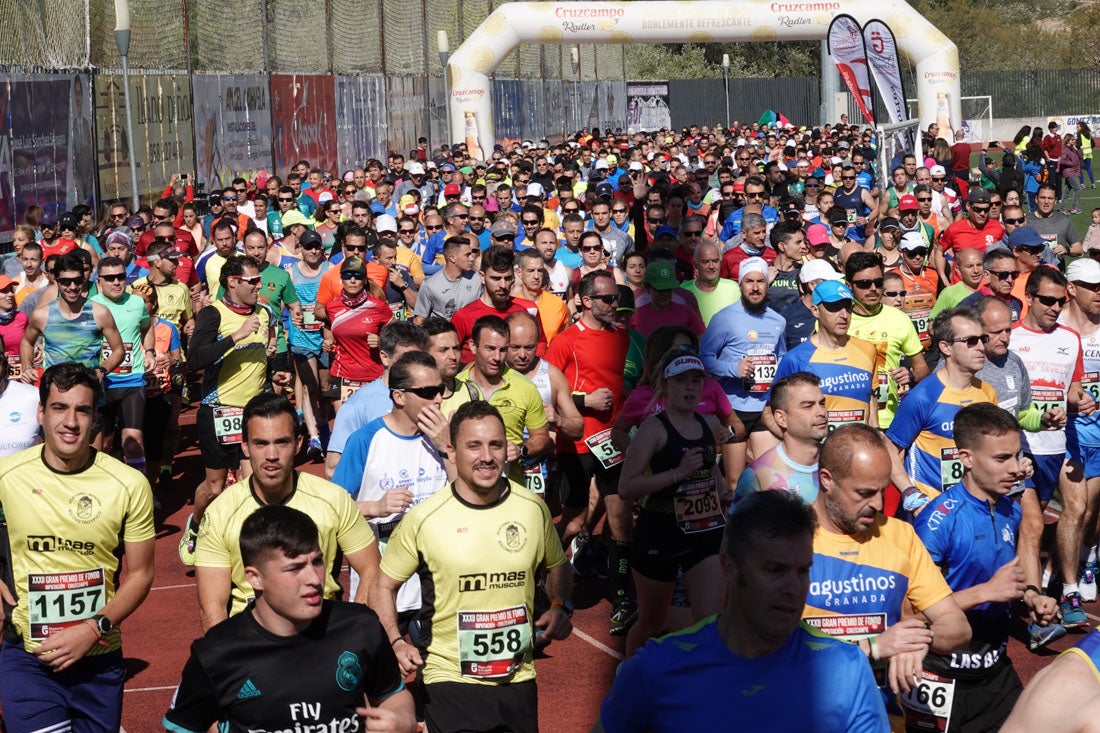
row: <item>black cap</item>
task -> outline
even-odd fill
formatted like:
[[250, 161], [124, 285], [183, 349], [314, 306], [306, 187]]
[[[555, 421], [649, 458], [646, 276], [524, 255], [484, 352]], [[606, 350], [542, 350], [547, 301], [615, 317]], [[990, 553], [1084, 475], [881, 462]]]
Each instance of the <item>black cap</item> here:
[[619, 298], [616, 308], [616, 312], [629, 311], [633, 312], [636, 308], [633, 290], [629, 286], [621, 284], [617, 286]]
[[299, 238], [299, 245], [312, 244], [322, 244], [322, 240], [319, 234], [313, 230], [307, 229]]
[[59, 218], [58, 225], [59, 230], [69, 229], [75, 232], [78, 230], [79, 220], [73, 213], [66, 213]]

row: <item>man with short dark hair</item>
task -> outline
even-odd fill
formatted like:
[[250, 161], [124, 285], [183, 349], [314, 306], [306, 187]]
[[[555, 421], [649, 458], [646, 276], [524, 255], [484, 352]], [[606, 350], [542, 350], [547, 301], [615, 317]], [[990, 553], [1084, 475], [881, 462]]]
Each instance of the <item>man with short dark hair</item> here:
[[445, 263], [442, 269], [426, 278], [420, 287], [413, 315], [417, 323], [434, 316], [450, 319], [457, 310], [478, 299], [482, 291], [482, 283], [475, 269], [478, 253], [469, 240], [462, 236], [456, 235], [445, 239], [442, 251]]
[[[828, 639], [797, 619], [809, 585], [806, 575], [813, 561], [816, 518], [804, 502], [782, 491], [757, 493], [742, 500], [731, 512], [720, 557], [728, 588], [728, 605], [721, 615], [664, 638], [652, 640], [621, 665], [592, 732], [665, 733], [684, 730], [718, 730], [728, 727], [731, 719], [752, 730], [880, 732], [887, 729], [886, 713], [865, 657], [850, 645]], [[788, 704], [789, 688], [814, 688], [818, 692], [799, 705]]]
[[[496, 244], [483, 253], [481, 259], [480, 277], [482, 286], [479, 297], [454, 312], [451, 318], [463, 343], [463, 364], [473, 362], [474, 354], [471, 339], [473, 326], [482, 316], [493, 315], [503, 318], [514, 312], [524, 311], [534, 316], [538, 316], [538, 308], [534, 302], [513, 295], [516, 277], [515, 272], [516, 251]], [[540, 356], [546, 351], [546, 337], [540, 333]]]

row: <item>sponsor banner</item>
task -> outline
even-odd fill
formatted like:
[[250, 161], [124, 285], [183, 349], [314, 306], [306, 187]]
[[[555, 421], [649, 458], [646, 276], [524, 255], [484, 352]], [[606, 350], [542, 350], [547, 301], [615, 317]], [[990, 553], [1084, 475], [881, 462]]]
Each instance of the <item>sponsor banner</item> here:
[[229, 186], [233, 178], [241, 176], [251, 180], [259, 170], [273, 171], [272, 128], [270, 90], [267, 77], [263, 75], [194, 75], [192, 81], [195, 138], [196, 176], [197, 182], [205, 182], [207, 191]]
[[386, 144], [387, 126], [384, 78], [380, 74], [371, 76], [349, 77], [338, 76], [335, 81], [336, 131], [339, 172], [362, 166], [371, 158], [385, 161], [387, 150]]
[[849, 91], [853, 96], [864, 119], [870, 124], [875, 124], [873, 109], [873, 96], [870, 84], [867, 57], [863, 35], [857, 21], [849, 15], [838, 14], [830, 24], [828, 32], [828, 50]]
[[272, 74], [270, 82], [273, 117], [273, 133], [276, 170], [282, 172], [287, 170], [299, 160], [306, 160], [313, 166], [330, 172], [336, 168], [337, 145], [335, 119], [334, 80], [332, 76]]
[[1076, 127], [1079, 121], [1086, 123], [1094, 136], [1099, 135], [1098, 130], [1100, 130], [1100, 115], [1092, 114], [1084, 115], [1070, 115], [1047, 117], [1047, 123], [1056, 122], [1060, 125], [1062, 134], [1070, 133], [1074, 135], [1077, 131]]
[[636, 130], [654, 131], [664, 127], [671, 127], [671, 115], [669, 107], [669, 86], [667, 82], [646, 82], [642, 83], [628, 82], [626, 86], [627, 126]]
[[[190, 80], [187, 74], [131, 73], [129, 78], [138, 193], [144, 203], [151, 203], [160, 197], [166, 183], [176, 173], [191, 173], [194, 169], [193, 134]], [[131, 179], [126, 130], [126, 117], [122, 75], [106, 74], [97, 76], [95, 85], [96, 117], [99, 144], [97, 156], [101, 199], [121, 198], [129, 201], [131, 194]]]
[[[868, 62], [880, 95], [884, 102], [891, 121], [895, 123], [899, 123], [909, 119], [896, 40], [890, 28], [881, 20], [873, 19], [864, 26], [863, 33]], [[902, 149], [909, 151], [913, 150], [915, 131], [910, 130], [901, 139]]]
[[426, 78], [419, 76], [394, 76], [390, 75], [386, 77], [387, 95], [387, 111], [389, 119], [389, 125], [387, 133], [387, 145], [388, 151], [407, 153], [417, 147], [418, 136], [423, 135], [428, 126], [426, 118], [428, 91]]

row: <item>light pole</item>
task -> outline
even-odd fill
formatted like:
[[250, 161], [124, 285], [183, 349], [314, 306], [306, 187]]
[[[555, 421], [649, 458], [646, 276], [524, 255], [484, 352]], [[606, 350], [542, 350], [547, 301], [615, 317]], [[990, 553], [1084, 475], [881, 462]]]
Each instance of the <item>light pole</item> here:
[[443, 79], [445, 94], [445, 101], [443, 113], [447, 121], [446, 128], [450, 137], [449, 143], [457, 140], [457, 136], [454, 130], [451, 129], [450, 96], [449, 84], [447, 72], [447, 68], [450, 54], [449, 45], [449, 39], [446, 30], [439, 30], [437, 33], [437, 46], [443, 74]]
[[730, 57], [728, 53], [723, 55], [722, 60], [723, 73], [725, 90], [725, 100], [726, 118], [724, 122], [723, 127], [728, 129], [730, 122], [730, 110], [729, 81]]
[[579, 133], [579, 116], [577, 95], [579, 78], [579, 47], [575, 45], [570, 47], [570, 58], [573, 77], [573, 92], [571, 96], [571, 105], [573, 113], [573, 128], [572, 133]]
[[129, 85], [128, 56], [131, 34], [128, 0], [115, 0], [116, 23], [115, 38], [122, 62], [122, 70], [124, 93], [124, 99], [127, 127], [127, 145], [131, 179], [133, 210], [136, 211], [140, 207], [136, 166], [136, 158], [134, 146], [133, 127]]

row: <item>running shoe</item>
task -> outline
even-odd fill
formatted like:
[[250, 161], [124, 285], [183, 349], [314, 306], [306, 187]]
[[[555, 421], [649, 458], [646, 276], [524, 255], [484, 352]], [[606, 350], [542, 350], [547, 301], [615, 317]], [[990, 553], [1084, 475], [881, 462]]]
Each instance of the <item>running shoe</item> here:
[[1097, 600], [1097, 585], [1096, 576], [1100, 571], [1100, 567], [1096, 564], [1086, 564], [1079, 576], [1078, 585], [1082, 601], [1087, 602], [1093, 602]]
[[309, 441], [306, 453], [306, 459], [310, 461], [320, 460], [323, 456], [323, 451], [320, 439], [317, 435], [309, 439]]
[[613, 607], [613, 611], [610, 618], [610, 635], [615, 636], [624, 635], [638, 618], [638, 612], [636, 604], [631, 600], [627, 598], [622, 598], [615, 601]]
[[571, 565], [576, 575], [583, 578], [590, 577], [594, 574], [594, 560], [592, 556], [592, 539], [590, 535], [584, 534], [578, 534], [573, 539], [570, 544]]
[[193, 567], [195, 563], [195, 550], [197, 539], [197, 533], [192, 527], [192, 515], [189, 515], [186, 521], [186, 528], [179, 544], [179, 556], [182, 563], [186, 566]]
[[1052, 623], [1046, 626], [1042, 626], [1033, 622], [1028, 626], [1029, 640], [1029, 650], [1034, 651], [1047, 645], [1065, 636], [1067, 632], [1065, 627], [1056, 623]]
[[1082, 213], [1082, 209], [1078, 207], [1073, 207], [1075, 208], [1071, 209], [1071, 214], [1076, 214], [1074, 215], [1080, 214]]
[[1071, 593], [1063, 597], [1060, 606], [1062, 618], [1062, 624], [1066, 629], [1087, 628], [1089, 625], [1089, 621], [1081, 605], [1082, 599], [1080, 593]]

